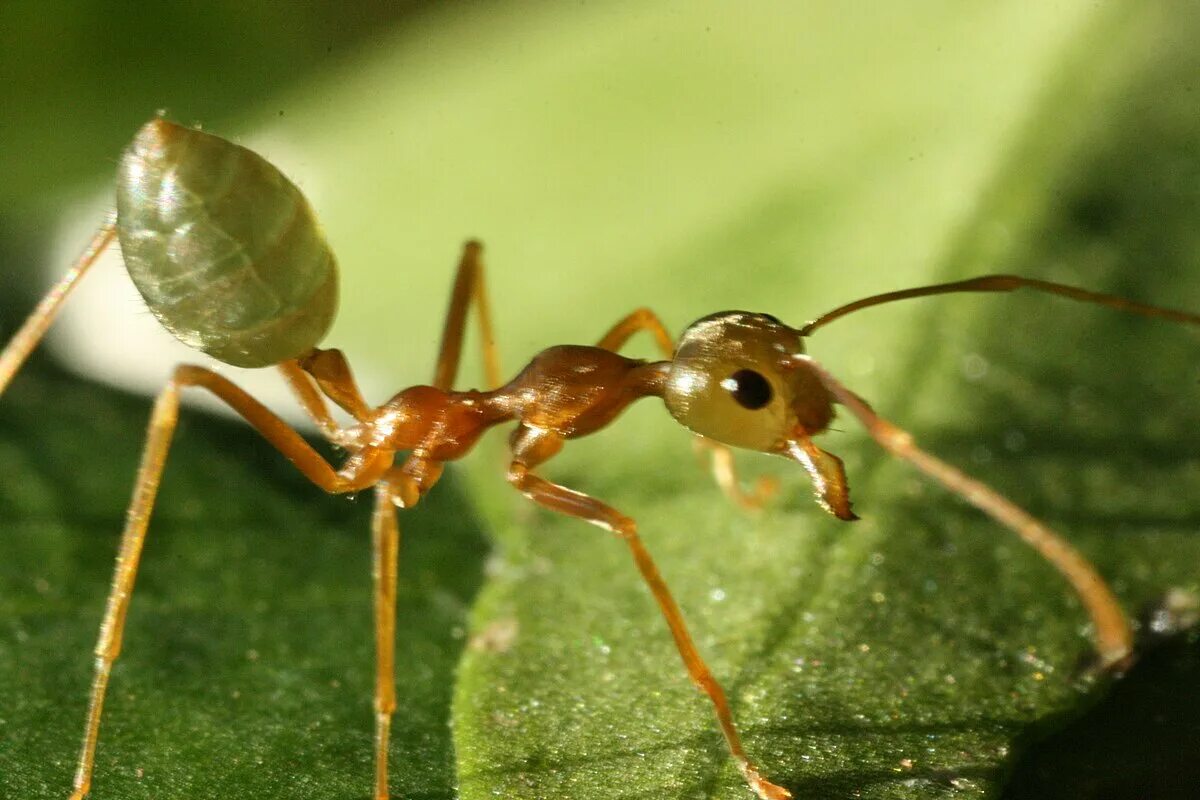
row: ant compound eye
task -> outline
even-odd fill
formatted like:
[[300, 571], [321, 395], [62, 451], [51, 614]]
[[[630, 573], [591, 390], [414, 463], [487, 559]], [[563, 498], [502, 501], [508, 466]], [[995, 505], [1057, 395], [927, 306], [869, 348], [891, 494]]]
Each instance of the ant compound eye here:
[[735, 401], [744, 408], [750, 410], [758, 410], [769, 404], [774, 395], [771, 385], [763, 375], [753, 370], [743, 368], [720, 382], [721, 387], [728, 391]]

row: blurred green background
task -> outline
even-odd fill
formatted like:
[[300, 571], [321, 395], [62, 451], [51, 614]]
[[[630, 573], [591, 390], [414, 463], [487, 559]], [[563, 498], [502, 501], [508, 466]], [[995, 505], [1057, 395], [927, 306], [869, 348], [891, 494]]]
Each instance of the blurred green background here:
[[[13, 330], [62, 261], [88, 234], [62, 234], [64, 219], [88, 216], [133, 131], [158, 110], [256, 148], [294, 177], [311, 198], [342, 263], [343, 312], [328, 342], [346, 349], [374, 400], [429, 376], [457, 248], [468, 235], [485, 239], [500, 347], [510, 371], [546, 344], [590, 341], [633, 307], [651, 305], [673, 330], [722, 307], [764, 310], [796, 324], [858, 295], [1005, 270], [1199, 310], [1200, 13], [1188, 2], [913, 2], [881, 9], [837, 3], [469, 3], [167, 4], [137, 13], [111, 3], [3, 3], [0, 19], [0, 336]], [[649, 402], [607, 432], [571, 446], [546, 472], [637, 517], [766, 773], [801, 797], [1188, 798], [1199, 781], [1198, 641], [1185, 633], [1159, 647], [1111, 691], [1075, 679], [1089, 646], [1082, 612], [1056, 575], [1009, 535], [882, 455], [846, 420], [823, 443], [846, 460], [860, 522], [846, 527], [815, 510], [802, 475], [787, 463], [745, 457], [746, 472], [781, 474], [784, 498], [757, 518], [732, 510], [693, 461], [686, 434]], [[619, 545], [585, 525], [532, 510], [502, 483], [500, 435], [405, 517], [393, 792], [403, 798], [747, 798], [704, 703], [687, 684], [657, 612]], [[98, 751], [95, 797], [366, 797], [369, 791], [371, 654], [366, 503], [320, 496], [239, 424], [185, 413], [153, 525]], [[1132, 612], [1174, 588], [1200, 590], [1197, 332], [1037, 297], [950, 297], [865, 312], [820, 332], [811, 352], [933, 451], [988, 480], [1058, 528], [1093, 558]], [[92, 646], [149, 402], [63, 370], [61, 356], [42, 351], [0, 402], [0, 796], [65, 797], [82, 720]], [[102, 322], [81, 336], [124, 364], [148, 364], [153, 385], [169, 370]], [[467, 645], [486, 631], [510, 632], [501, 648]], [[88, 355], [103, 380], [119, 370]]]

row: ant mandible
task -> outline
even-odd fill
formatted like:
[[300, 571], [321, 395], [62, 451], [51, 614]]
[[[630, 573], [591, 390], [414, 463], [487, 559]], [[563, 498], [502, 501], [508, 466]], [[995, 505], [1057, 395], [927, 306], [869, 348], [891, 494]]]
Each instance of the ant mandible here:
[[[699, 319], [674, 342], [655, 313], [643, 307], [618, 322], [593, 346], [557, 345], [542, 351], [513, 379], [502, 384], [484, 283], [480, 244], [468, 241], [459, 263], [432, 384], [408, 387], [377, 408], [366, 403], [340, 350], [317, 348], [336, 311], [337, 277], [334, 257], [302, 192], [261, 156], [221, 138], [155, 118], [143, 126], [119, 161], [115, 210], [65, 277], [49, 292], [0, 355], [0, 394], [43, 335], [69, 291], [109, 245], [118, 239], [126, 268], [156, 318], [181, 341], [230, 365], [278, 368], [306, 414], [327, 440], [349, 453], [340, 468], [331, 464], [283, 420], [220, 374], [199, 366], [177, 365], [154, 405], [95, 653], [94, 677], [71, 800], [82, 800], [90, 790], [102, 708], [112, 666], [118, 655], [145, 535], [178, 416], [180, 391], [189, 387], [205, 389], [226, 403], [322, 491], [339, 494], [373, 489], [372, 548], [376, 650], [374, 797], [388, 798], [388, 740], [395, 703], [394, 648], [398, 536], [396, 508], [411, 508], [437, 483], [446, 462], [461, 458], [494, 425], [514, 421], [506, 480], [531, 501], [606, 529], [626, 544], [665, 619], [691, 680], [709, 697], [731, 754], [750, 788], [763, 800], [791, 798], [790, 791], [767, 780], [745, 752], [723, 690], [697, 651], [680, 611], [630, 517], [591, 496], [545, 479], [538, 470], [570, 440], [595, 433], [639, 398], [656, 396], [711, 454], [714, 477], [726, 494], [743, 506], [760, 506], [772, 487], [765, 483], [749, 493], [738, 486], [731, 446], [794, 458], [810, 476], [818, 503], [841, 520], [854, 520], [843, 463], [811, 440], [829, 427], [838, 404], [857, 417], [877, 443], [1009, 528], [1053, 565], [1077, 592], [1091, 619], [1099, 669], [1118, 669], [1132, 654], [1130, 623], [1102, 577], [1078, 551], [1042, 523], [993, 490], [917, 447], [909, 434], [878, 415], [804, 351], [804, 338], [833, 320], [864, 308], [903, 299], [955, 292], [1005, 292], [1026, 288], [1150, 317], [1200, 325], [1200, 316], [1046, 281], [1009, 275], [993, 275], [875, 295], [839, 307], [796, 329], [767, 314], [727, 310]], [[454, 390], [468, 311], [473, 303], [481, 332], [487, 391]], [[664, 360], [651, 363], [618, 354], [634, 334], [652, 334]], [[330, 415], [329, 400], [355, 420], [344, 428]]]

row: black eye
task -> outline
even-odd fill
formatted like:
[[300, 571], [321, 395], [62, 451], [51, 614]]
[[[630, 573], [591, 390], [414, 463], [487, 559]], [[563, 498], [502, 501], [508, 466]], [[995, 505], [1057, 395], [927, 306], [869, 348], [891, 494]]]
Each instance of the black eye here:
[[764, 376], [754, 370], [742, 369], [721, 381], [722, 388], [726, 389], [740, 405], [749, 410], [756, 410], [764, 407], [772, 400], [773, 392], [770, 384]]

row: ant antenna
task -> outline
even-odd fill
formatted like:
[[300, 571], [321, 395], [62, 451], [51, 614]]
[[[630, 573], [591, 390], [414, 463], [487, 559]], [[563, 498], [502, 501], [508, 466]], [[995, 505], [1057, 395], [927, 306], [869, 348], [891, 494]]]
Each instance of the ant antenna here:
[[1166, 319], [1187, 324], [1200, 325], [1200, 315], [1177, 310], [1160, 308], [1104, 293], [1095, 292], [1053, 282], [998, 273], [960, 281], [936, 284], [869, 296], [841, 306], [814, 319], [800, 329], [800, 336], [808, 336], [817, 329], [837, 319], [862, 309], [895, 301], [933, 295], [963, 292], [1008, 292], [1026, 288], [1066, 297], [1079, 301], [1097, 304], [1146, 317]]

